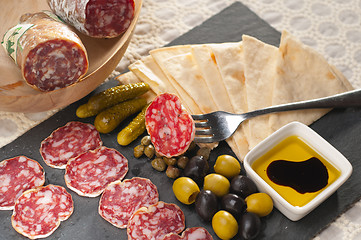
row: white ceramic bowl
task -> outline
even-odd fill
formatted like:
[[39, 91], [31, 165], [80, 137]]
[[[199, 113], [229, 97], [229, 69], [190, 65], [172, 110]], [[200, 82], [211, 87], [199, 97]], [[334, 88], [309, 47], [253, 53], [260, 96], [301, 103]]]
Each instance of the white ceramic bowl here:
[[[324, 139], [309, 127], [299, 122], [292, 122], [279, 129], [263, 141], [260, 143], [247, 154], [244, 160], [244, 166], [248, 176], [254, 181], [260, 191], [270, 195], [274, 202], [274, 206], [289, 219], [293, 221], [299, 220], [305, 216], [318, 206], [337, 190], [350, 176], [352, 172], [352, 166], [349, 162], [343, 155]], [[326, 160], [339, 170], [341, 174], [334, 182], [330, 184], [317, 195], [309, 202], [301, 207], [292, 205], [255, 172], [255, 170], [251, 167], [254, 162], [269, 151], [275, 146], [287, 137], [294, 135], [300, 137], [306, 144], [312, 148]]]

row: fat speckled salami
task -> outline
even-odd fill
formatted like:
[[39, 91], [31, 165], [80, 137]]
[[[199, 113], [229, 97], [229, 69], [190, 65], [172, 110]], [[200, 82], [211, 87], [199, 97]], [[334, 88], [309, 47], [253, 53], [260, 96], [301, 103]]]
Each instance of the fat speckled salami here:
[[83, 153], [74, 158], [70, 159], [66, 166], [65, 181], [67, 186], [81, 196], [94, 197], [99, 196], [104, 190], [108, 184], [114, 181], [123, 179], [128, 171], [128, 160], [120, 153], [114, 149], [103, 147]]
[[22, 16], [19, 24], [9, 30], [4, 36], [3, 45], [8, 53], [20, 67], [24, 80], [32, 87], [41, 91], [50, 91], [66, 87], [79, 81], [86, 73], [88, 69], [88, 62], [86, 50], [80, 39], [72, 29], [58, 19], [55, 15], [47, 14], [43, 12], [32, 14], [26, 14]]
[[0, 162], [0, 210], [12, 210], [14, 206], [16, 200], [24, 191], [38, 187], [42, 186], [45, 181], [45, 174], [43, 169], [40, 164], [36, 161], [28, 158], [24, 156], [19, 156], [13, 158], [4, 160]]
[[182, 105], [180, 99], [176, 95], [168, 93], [164, 93], [159, 95], [158, 95], [148, 107], [146, 111], [145, 118], [146, 127], [156, 151], [161, 155], [168, 157], [176, 156], [180, 155], [186, 151], [193, 140], [195, 135], [195, 127], [194, 122], [191, 116]]
[[185, 217], [183, 212], [177, 205], [163, 202], [164, 201], [160, 201], [156, 204], [152, 205], [147, 208], [143, 207], [139, 209], [133, 214], [128, 223], [127, 230], [128, 240], [146, 240], [161, 239], [167, 234], [172, 233], [180, 233], [185, 227]]
[[213, 240], [213, 238], [211, 235], [205, 228], [201, 227], [191, 227], [193, 228], [188, 228], [183, 232], [181, 236], [177, 234], [173, 233], [168, 234], [162, 239], [165, 240]]
[[21, 234], [31, 239], [44, 238], [52, 234], [57, 229], [61, 222], [69, 218], [73, 211], [73, 201], [71, 195], [66, 191], [64, 187], [53, 185], [47, 185], [47, 186], [29, 190], [26, 191], [17, 199], [11, 219], [12, 225], [15, 230]]
[[42, 157], [45, 163], [51, 167], [56, 168], [65, 169], [67, 163], [69, 159], [76, 156], [89, 150], [93, 150], [103, 145], [99, 133], [93, 125], [85, 123], [73, 121], [68, 123], [52, 132], [52, 134], [44, 140], [42, 141], [40, 151]]
[[127, 179], [122, 182], [118, 181], [111, 183], [107, 186], [103, 193], [99, 203], [99, 214], [107, 221], [119, 228], [126, 228], [129, 220], [133, 213], [141, 207], [147, 207], [158, 202], [159, 197], [158, 192], [156, 186], [148, 179], [135, 177], [131, 179]]
[[134, 0], [47, 0], [50, 7], [55, 13], [57, 15], [66, 22], [72, 25], [81, 32], [89, 36], [97, 38], [112, 38], [118, 36], [128, 29], [134, 16]]

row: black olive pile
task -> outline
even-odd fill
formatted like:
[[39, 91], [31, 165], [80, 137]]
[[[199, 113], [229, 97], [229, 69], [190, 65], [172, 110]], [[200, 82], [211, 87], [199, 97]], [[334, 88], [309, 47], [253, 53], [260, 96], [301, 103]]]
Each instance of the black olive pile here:
[[248, 177], [240, 174], [240, 165], [237, 159], [229, 155], [222, 155], [218, 157], [214, 166], [215, 173], [210, 173], [209, 159], [210, 153], [210, 148], [200, 148], [196, 151], [193, 143], [185, 154], [177, 157], [168, 158], [160, 156], [156, 153], [150, 140], [150, 136], [146, 136], [141, 139], [141, 144], [134, 148], [134, 156], [138, 158], [144, 154], [150, 159], [152, 167], [158, 171], [166, 171], [166, 175], [170, 178], [175, 179], [173, 186], [173, 191], [177, 199], [184, 204], [189, 205], [194, 204], [196, 212], [203, 221], [211, 223], [214, 231], [219, 238], [224, 239], [231, 239], [238, 236], [242, 239], [253, 239], [257, 237], [261, 230], [261, 217], [268, 215], [273, 210], [273, 203], [271, 198], [265, 193], [259, 193], [255, 183]]

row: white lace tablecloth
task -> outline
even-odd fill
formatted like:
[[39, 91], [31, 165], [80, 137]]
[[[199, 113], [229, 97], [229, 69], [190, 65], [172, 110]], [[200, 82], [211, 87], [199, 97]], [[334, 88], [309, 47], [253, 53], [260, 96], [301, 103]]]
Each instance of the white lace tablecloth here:
[[[311, 46], [326, 57], [329, 62], [337, 66], [350, 81], [355, 88], [361, 88], [361, 0], [243, 0], [240, 1], [280, 32], [285, 29], [296, 36], [306, 44]], [[144, 0], [140, 18], [132, 41], [123, 59], [119, 64], [113, 74], [124, 71], [130, 63], [148, 54], [149, 50], [163, 46], [233, 3], [236, 0]], [[54, 114], [56, 110], [47, 112], [26, 114], [18, 113], [0, 112], [0, 147], [6, 145], [31, 128]], [[326, 239], [361, 239], [361, 200], [354, 206], [343, 214], [316, 238], [321, 240]]]

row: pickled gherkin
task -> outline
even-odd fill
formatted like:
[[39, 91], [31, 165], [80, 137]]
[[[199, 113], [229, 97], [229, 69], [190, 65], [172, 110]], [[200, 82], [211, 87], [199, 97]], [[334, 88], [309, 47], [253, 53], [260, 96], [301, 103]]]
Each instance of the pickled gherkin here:
[[136, 113], [142, 110], [142, 109], [147, 103], [146, 99], [142, 98], [134, 99], [122, 102], [99, 113], [95, 118], [94, 125], [100, 133], [108, 133], [115, 129], [122, 121], [131, 115]]
[[99, 112], [105, 109], [113, 106], [119, 103], [127, 100], [132, 99], [145, 93], [150, 89], [149, 85], [146, 83], [141, 82], [137, 83], [116, 86], [103, 91], [91, 97], [88, 101], [88, 109], [91, 111], [97, 111]]
[[80, 118], [85, 118], [94, 116], [98, 113], [100, 112], [98, 111], [93, 111], [89, 110], [88, 105], [87, 103], [84, 104], [79, 106], [76, 111], [76, 116]]
[[146, 128], [145, 125], [145, 113], [147, 108], [149, 104], [147, 104], [137, 116], [122, 130], [118, 133], [117, 140], [120, 145], [125, 146], [129, 144], [133, 141], [144, 132]]

